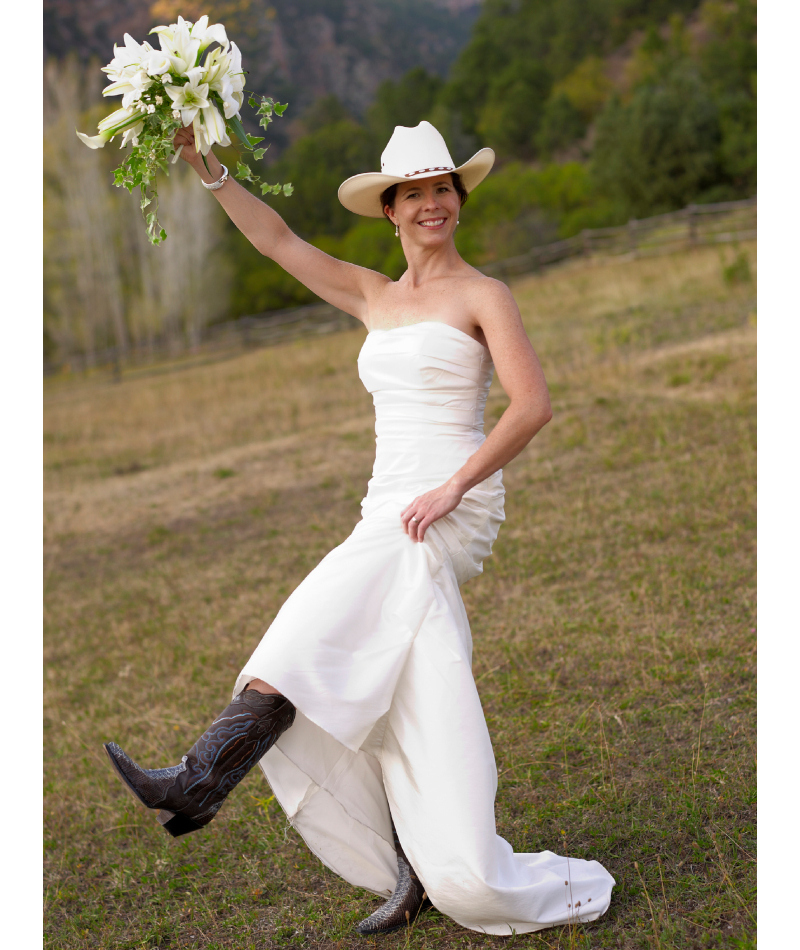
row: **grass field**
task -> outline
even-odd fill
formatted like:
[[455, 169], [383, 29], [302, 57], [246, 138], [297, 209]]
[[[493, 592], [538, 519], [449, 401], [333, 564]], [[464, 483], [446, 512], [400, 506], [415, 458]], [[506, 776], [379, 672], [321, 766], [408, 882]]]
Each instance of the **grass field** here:
[[[352, 934], [352, 925], [379, 903], [325, 870], [288, 826], [259, 773], [249, 774], [209, 829], [174, 841], [126, 794], [103, 757], [102, 742], [113, 737], [140, 762], [156, 767], [175, 763], [228, 699], [235, 675], [289, 593], [330, 548], [349, 535], [374, 457], [371, 403], [356, 376], [355, 359], [365, 334], [355, 331], [254, 352], [211, 365], [131, 375], [115, 386], [103, 378], [49, 380], [46, 387], [45, 941], [53, 948], [446, 948], [755, 948], [755, 245], [742, 245], [629, 262], [579, 263], [521, 280], [513, 288], [551, 387], [555, 419], [505, 471], [507, 521], [483, 574], [462, 589], [475, 639], [475, 674], [495, 749], [499, 774], [497, 829], [520, 851], [551, 850], [601, 861], [617, 880], [609, 913], [597, 923], [511, 938], [483, 937], [432, 911], [409, 932], [368, 941]], [[495, 385], [486, 412], [490, 426], [503, 411], [505, 397]]]

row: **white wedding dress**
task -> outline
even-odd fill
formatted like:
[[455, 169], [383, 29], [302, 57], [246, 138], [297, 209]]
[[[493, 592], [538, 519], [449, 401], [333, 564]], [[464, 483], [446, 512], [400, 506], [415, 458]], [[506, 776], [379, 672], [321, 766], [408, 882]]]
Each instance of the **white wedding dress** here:
[[494, 805], [498, 777], [491, 743], [471, 670], [472, 637], [458, 586], [480, 572], [502, 522], [504, 490], [500, 471], [469, 491], [455, 510], [428, 528], [423, 543], [413, 543], [401, 528], [400, 513], [414, 497], [445, 482], [483, 442], [483, 412], [494, 368], [487, 348], [448, 323], [426, 322], [369, 333], [359, 356], [359, 375], [375, 400], [377, 457], [360, 521], [349, 538], [325, 557], [287, 600], [237, 680], [234, 696], [256, 677], [271, 683], [297, 706], [296, 722], [261, 760], [261, 766], [288, 819], [323, 863], [349, 882], [387, 897], [395, 888], [398, 873], [389, 810], [404, 848], [435, 907], [468, 929], [502, 936], [596, 918], [608, 908], [614, 879], [598, 862], [564, 858], [551, 852], [517, 853], [496, 833]]

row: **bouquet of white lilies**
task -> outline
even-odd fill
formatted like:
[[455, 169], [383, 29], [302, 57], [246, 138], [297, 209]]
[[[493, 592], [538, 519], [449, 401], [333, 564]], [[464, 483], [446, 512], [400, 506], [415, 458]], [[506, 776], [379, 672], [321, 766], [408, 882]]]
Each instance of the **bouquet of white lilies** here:
[[[255, 148], [264, 138], [246, 134], [239, 115], [246, 94], [240, 49], [228, 39], [223, 24], [208, 25], [208, 15], [192, 23], [179, 16], [176, 24], [155, 27], [150, 33], [158, 34], [160, 49], [155, 49], [146, 41], [140, 44], [126, 33], [122, 49], [115, 44], [113, 61], [102, 69], [112, 82], [103, 90], [103, 95], [122, 95], [122, 107], [101, 121], [95, 136], [76, 133], [89, 148], [98, 149], [120, 134], [122, 146], [133, 146], [124, 161], [115, 171], [115, 184], [131, 190], [141, 187], [141, 208], [145, 217], [149, 240], [156, 245], [167, 237], [157, 218], [158, 200], [156, 178], [158, 168], [168, 174], [168, 158], [174, 163], [180, 155], [174, 152], [173, 139], [179, 128], [192, 124], [196, 147], [204, 159], [213, 144], [231, 146], [231, 134], [259, 161], [267, 148]], [[247, 102], [258, 111], [259, 125], [266, 129], [274, 115], [281, 116], [287, 107], [251, 92]], [[292, 184], [263, 184], [247, 165], [239, 160], [236, 178], [261, 184], [261, 194], [292, 194]]]

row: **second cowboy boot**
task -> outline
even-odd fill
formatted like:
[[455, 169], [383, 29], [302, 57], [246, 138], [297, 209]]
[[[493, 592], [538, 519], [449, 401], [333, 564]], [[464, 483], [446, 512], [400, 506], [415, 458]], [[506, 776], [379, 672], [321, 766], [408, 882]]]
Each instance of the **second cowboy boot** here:
[[151, 770], [140, 768], [115, 742], [106, 743], [104, 747], [118, 776], [140, 802], [150, 809], [160, 809], [157, 819], [172, 836], [176, 837], [201, 828], [213, 819], [229, 793], [293, 723], [296, 711], [294, 705], [282, 695], [260, 693], [250, 688], [235, 697], [176, 766]]
[[368, 935], [390, 932], [413, 924], [420, 912], [432, 906], [417, 875], [406, 856], [393, 825], [392, 827], [399, 873], [397, 885], [390, 899], [376, 911], [357, 925], [356, 930], [359, 934]]

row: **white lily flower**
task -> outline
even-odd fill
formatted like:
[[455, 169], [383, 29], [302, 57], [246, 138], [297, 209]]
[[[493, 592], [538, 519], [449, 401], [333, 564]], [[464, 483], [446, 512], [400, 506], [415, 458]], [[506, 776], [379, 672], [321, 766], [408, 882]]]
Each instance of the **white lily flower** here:
[[204, 15], [192, 25], [191, 30], [192, 38], [199, 40], [201, 53], [213, 42], [217, 42], [221, 47], [225, 48], [228, 44], [228, 40], [224, 26], [219, 23], [208, 26], [208, 16]]
[[245, 75], [242, 68], [242, 61], [241, 52], [235, 43], [231, 42], [228, 56], [230, 64], [229, 71], [229, 77], [233, 86], [234, 92], [239, 93], [243, 92], [245, 84]]
[[218, 48], [209, 53], [204, 64], [204, 81], [208, 83], [211, 89], [221, 93], [223, 83], [230, 67], [230, 60], [223, 50]]
[[208, 84], [199, 82], [202, 75], [203, 69], [192, 69], [188, 84], [181, 86], [165, 84], [164, 89], [173, 101], [174, 109], [179, 110], [184, 126], [188, 125], [195, 119], [199, 110], [209, 106], [208, 95]]
[[200, 150], [203, 155], [207, 154], [213, 144], [218, 143], [224, 146], [230, 145], [230, 139], [227, 133], [225, 122], [215, 106], [211, 104], [198, 112], [194, 120], [193, 125], [196, 147], [199, 143]]
[[160, 76], [169, 71], [171, 64], [170, 56], [162, 50], [152, 50], [147, 56], [143, 64], [148, 74], [152, 76]]
[[121, 79], [139, 69], [142, 62], [152, 48], [148, 42], [139, 45], [127, 32], [124, 36], [124, 47], [114, 46], [114, 57], [110, 63], [101, 69], [114, 81]]
[[223, 89], [220, 94], [223, 101], [223, 106], [225, 118], [228, 119], [238, 114], [243, 103], [243, 93], [234, 91], [229, 80], [224, 85]]
[[[176, 29], [186, 22], [179, 14], [177, 22], [168, 26], [163, 25], [154, 27], [150, 32], [159, 35], [159, 40], [163, 36], [167, 41], [171, 43]], [[191, 24], [187, 22], [187, 26], [191, 26]], [[164, 47], [162, 43], [162, 50]]]
[[200, 41], [193, 38], [190, 32], [189, 23], [179, 16], [178, 23], [170, 27], [156, 27], [152, 32], [158, 33], [160, 45], [163, 51], [169, 55], [171, 62], [171, 70], [178, 75], [185, 75], [195, 67], [200, 53]]
[[140, 122], [135, 125], [125, 130], [122, 138], [120, 147], [123, 148], [130, 142], [135, 146], [139, 145], [138, 136], [143, 130], [144, 126], [144, 122]]
[[112, 83], [103, 89], [103, 95], [123, 95], [122, 103], [123, 107], [128, 107], [140, 99], [142, 94], [152, 85], [153, 81], [144, 69], [139, 68], [130, 75]]

